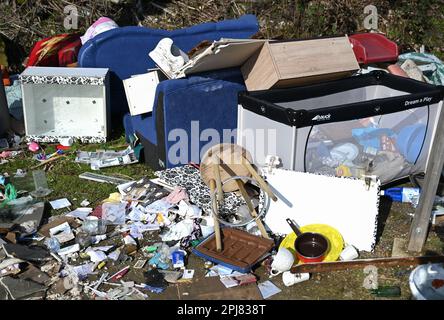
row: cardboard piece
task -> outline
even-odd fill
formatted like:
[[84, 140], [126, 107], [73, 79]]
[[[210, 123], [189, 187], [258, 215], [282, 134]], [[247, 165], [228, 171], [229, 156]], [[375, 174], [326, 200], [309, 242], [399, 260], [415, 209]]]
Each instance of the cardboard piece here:
[[46, 286], [50, 284], [51, 280], [51, 279], [47, 274], [43, 272], [38, 268], [31, 264], [29, 264], [28, 268], [23, 272], [18, 275], [19, 278], [25, 280], [29, 280]]
[[250, 91], [263, 90], [301, 85], [330, 80], [348, 76], [359, 69], [359, 65], [354, 54], [350, 43], [347, 36], [343, 37], [327, 38], [299, 41], [290, 41], [266, 42], [261, 49], [248, 59], [241, 68], [247, 89]]
[[213, 42], [212, 45], [207, 48], [188, 61], [177, 73], [176, 78], [184, 77], [191, 74], [202, 72], [222, 69], [234, 67], [239, 67], [246, 62], [248, 58], [252, 56], [255, 52], [259, 50], [266, 41], [267, 40], [255, 39], [231, 39], [224, 38]]
[[74, 229], [80, 226], [80, 224], [76, 222], [74, 217], [65, 216], [61, 216], [56, 218], [50, 222], [44, 225], [39, 229], [39, 233], [44, 236], [46, 237], [50, 237], [50, 233], [49, 230], [66, 222]]

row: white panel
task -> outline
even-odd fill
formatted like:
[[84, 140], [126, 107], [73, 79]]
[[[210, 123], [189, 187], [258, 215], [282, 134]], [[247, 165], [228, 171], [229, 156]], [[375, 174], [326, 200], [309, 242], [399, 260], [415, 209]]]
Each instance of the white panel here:
[[95, 137], [106, 138], [107, 134], [107, 91], [104, 86], [92, 85], [72, 85], [50, 84], [22, 84], [23, 96], [23, 103], [26, 132], [26, 136], [37, 136], [60, 137], [68, 136], [75, 137]]
[[155, 100], [156, 89], [159, 82], [158, 71], [153, 71], [142, 75], [138, 75], [130, 78], [123, 81], [126, 95], [130, 112], [133, 116], [150, 112], [152, 112], [153, 107]]
[[339, 178], [279, 169], [275, 169], [271, 173], [265, 172], [267, 180], [278, 199], [277, 203], [271, 200], [265, 218], [265, 222], [272, 232], [279, 234], [287, 234], [293, 231], [284, 219], [289, 218], [293, 219], [301, 226], [312, 224], [327, 224], [337, 229], [342, 235], [346, 243], [355, 246], [358, 250], [372, 251], [375, 241], [379, 201], [379, 182], [373, 183], [368, 190], [364, 181], [355, 179]]

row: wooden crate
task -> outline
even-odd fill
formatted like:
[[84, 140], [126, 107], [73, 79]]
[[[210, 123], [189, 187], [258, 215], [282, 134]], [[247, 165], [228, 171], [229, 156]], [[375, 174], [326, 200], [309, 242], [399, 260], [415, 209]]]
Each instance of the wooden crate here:
[[267, 42], [254, 55], [249, 58], [241, 68], [247, 89], [250, 91], [263, 90], [301, 85], [340, 78], [348, 76], [359, 69], [359, 65], [355, 56], [347, 36], [343, 37], [327, 38], [301, 41]]

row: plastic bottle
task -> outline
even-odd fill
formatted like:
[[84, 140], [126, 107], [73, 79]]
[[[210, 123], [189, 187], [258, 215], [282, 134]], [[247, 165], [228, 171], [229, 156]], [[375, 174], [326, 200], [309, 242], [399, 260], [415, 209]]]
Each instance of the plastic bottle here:
[[391, 198], [393, 201], [398, 202], [417, 203], [420, 193], [420, 189], [418, 188], [402, 187], [394, 187], [396, 188], [391, 188], [384, 190], [381, 191], [381, 195], [387, 196]]
[[372, 294], [376, 295], [378, 297], [397, 297], [401, 296], [401, 290], [399, 286], [381, 286], [383, 287], [378, 287], [378, 289], [374, 289], [370, 290]]

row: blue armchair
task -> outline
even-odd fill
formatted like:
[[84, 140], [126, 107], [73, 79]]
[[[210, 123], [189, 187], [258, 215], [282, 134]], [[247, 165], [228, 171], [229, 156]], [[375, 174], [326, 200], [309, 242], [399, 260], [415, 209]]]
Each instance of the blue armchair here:
[[[249, 38], [259, 30], [257, 19], [252, 15], [244, 15], [238, 19], [221, 21], [216, 23], [206, 23], [183, 29], [170, 31], [138, 27], [121, 27], [100, 34], [83, 45], [79, 53], [79, 67], [110, 68], [111, 113], [113, 122], [121, 120], [124, 113], [123, 121], [127, 140], [135, 132], [142, 141], [144, 146], [145, 162], [155, 169], [170, 168], [190, 161], [199, 162], [203, 150], [220, 141], [208, 142], [195, 140], [205, 129], [213, 128], [223, 137], [223, 129], [235, 129], [237, 125], [237, 93], [245, 88], [241, 73], [238, 69], [228, 69], [194, 75], [184, 79], [168, 80], [161, 82], [157, 87], [155, 103], [152, 112], [132, 117], [128, 112], [128, 107], [122, 81], [136, 74], [141, 74], [154, 67], [154, 63], [148, 55], [162, 38], [170, 37], [179, 48], [186, 52], [204, 40], [214, 41], [223, 38]], [[223, 142], [235, 141], [234, 138], [226, 138]], [[183, 136], [183, 132], [187, 133], [186, 146]], [[196, 132], [196, 122], [191, 121], [198, 121], [199, 127]], [[182, 135], [181, 142], [177, 134]], [[192, 138], [192, 128], [195, 132]]]

